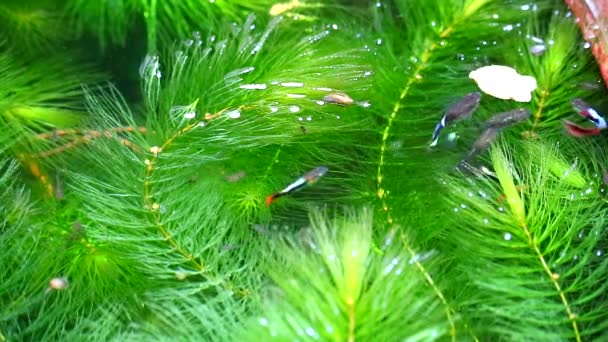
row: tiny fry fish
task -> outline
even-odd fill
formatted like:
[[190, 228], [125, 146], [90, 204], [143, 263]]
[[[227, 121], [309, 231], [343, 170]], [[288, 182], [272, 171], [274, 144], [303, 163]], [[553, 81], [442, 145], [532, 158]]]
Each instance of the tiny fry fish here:
[[576, 109], [578, 113], [595, 124], [598, 129], [604, 129], [608, 128], [606, 121], [600, 114], [581, 99], [576, 98], [571, 101], [572, 106]]
[[329, 103], [346, 106], [354, 103], [354, 101], [351, 97], [344, 93], [333, 93], [327, 95], [323, 97], [323, 101]]
[[590, 128], [586, 128], [573, 123], [565, 119], [564, 124], [568, 132], [571, 136], [578, 137], [590, 136], [599, 135], [601, 132], [600, 128], [596, 127]]
[[328, 168], [324, 166], [320, 166], [308, 172], [304, 175], [295, 181], [282, 190], [278, 192], [267, 197], [265, 201], [266, 206], [269, 206], [275, 199], [283, 196], [297, 191], [303, 188], [308, 185], [314, 184], [323, 176], [328, 172]]
[[486, 121], [485, 126], [489, 128], [503, 128], [520, 122], [526, 120], [530, 117], [531, 113], [529, 109], [523, 109], [521, 108], [510, 111], [496, 114]]
[[481, 93], [477, 92], [473, 92], [468, 94], [467, 94], [454, 104], [450, 106], [441, 119], [436, 125], [434, 129], [430, 146], [432, 147], [437, 145], [440, 133], [443, 128], [452, 123], [466, 118], [472, 114], [478, 107], [481, 97]]

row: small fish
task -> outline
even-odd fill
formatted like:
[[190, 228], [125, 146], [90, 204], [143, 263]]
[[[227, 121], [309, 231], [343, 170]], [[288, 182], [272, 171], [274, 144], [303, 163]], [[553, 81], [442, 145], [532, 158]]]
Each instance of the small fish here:
[[572, 106], [576, 109], [578, 113], [589, 120], [595, 124], [598, 129], [604, 129], [608, 128], [606, 121], [600, 114], [581, 99], [576, 98], [571, 101]]
[[602, 174], [602, 180], [604, 184], [604, 185], [608, 185], [608, 171], [603, 165], [599, 165], [601, 166]]
[[510, 111], [496, 114], [489, 119], [485, 123], [486, 128], [503, 128], [523, 121], [528, 119], [531, 115], [530, 109], [523, 109], [521, 108]]
[[470, 160], [474, 157], [478, 155], [488, 149], [493, 142], [494, 142], [500, 131], [501, 130], [497, 128], [490, 127], [485, 129], [479, 137], [474, 143], [472, 148], [465, 160]]
[[351, 97], [344, 93], [332, 93], [323, 97], [323, 101], [334, 104], [346, 106], [354, 103], [354, 101]]
[[463, 173], [464, 173], [480, 177], [488, 177], [492, 178], [497, 179], [497, 177], [495, 173], [486, 167], [482, 165], [478, 167], [472, 165], [468, 160], [465, 159], [460, 161], [456, 168], [458, 170]]
[[246, 175], [245, 171], [241, 171], [243, 170], [236, 172], [236, 173], [225, 176], [225, 179], [229, 182], [236, 182], [240, 180], [246, 176]]
[[578, 137], [590, 136], [599, 135], [601, 132], [600, 128], [596, 127], [590, 128], [586, 128], [573, 123], [567, 120], [564, 120], [564, 124], [568, 132], [571, 136]]
[[297, 191], [303, 188], [308, 185], [316, 183], [318, 180], [328, 172], [328, 168], [324, 166], [320, 166], [310, 171], [282, 190], [278, 192], [267, 197], [265, 203], [267, 207], [276, 199], [283, 196]]
[[56, 173], [55, 175], [56, 185], [55, 183], [54, 195], [57, 200], [63, 200], [64, 198], [64, 191], [63, 184], [59, 175], [59, 173]]
[[473, 92], [464, 96], [457, 102], [449, 107], [441, 119], [436, 125], [432, 136], [432, 140], [430, 144], [431, 147], [436, 146], [438, 141], [441, 130], [448, 125], [452, 123], [466, 118], [469, 116], [478, 108], [481, 97], [481, 93], [477, 92]]

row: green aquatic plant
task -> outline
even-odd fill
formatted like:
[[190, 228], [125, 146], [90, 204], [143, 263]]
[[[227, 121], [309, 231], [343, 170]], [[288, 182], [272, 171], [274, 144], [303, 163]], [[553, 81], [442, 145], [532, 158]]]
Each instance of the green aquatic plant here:
[[[368, 7], [346, 1], [227, 1], [203, 2], [121, 1], [93, 2], [74, 0], [56, 9], [66, 19], [65, 36], [77, 47], [56, 58], [8, 39], [0, 55], [3, 84], [0, 88], [0, 171], [0, 332], [0, 340], [366, 340], [601, 340], [606, 329], [605, 249], [606, 181], [601, 179], [608, 160], [603, 136], [579, 139], [565, 135], [560, 120], [577, 115], [570, 107], [571, 97], [582, 97], [599, 106], [604, 90], [579, 86], [600, 77], [566, 7], [549, 1], [491, 0], [402, 0], [371, 2]], [[429, 146], [433, 129], [447, 108], [467, 93], [478, 90], [468, 73], [488, 64], [509, 65], [539, 82], [531, 103], [500, 100], [484, 94], [472, 117], [446, 126], [436, 147]], [[490, 116], [518, 108], [530, 110], [531, 119], [496, 131], [496, 142], [487, 150], [470, 152]], [[269, 203], [264, 200], [320, 165], [329, 169], [316, 183]], [[101, 61], [98, 70], [124, 70], [105, 80], [90, 68]], [[140, 67], [108, 65], [108, 61], [140, 60]], [[101, 48], [84, 54], [93, 37]], [[31, 60], [20, 60], [23, 50], [34, 54]], [[135, 74], [140, 87], [127, 88]]]

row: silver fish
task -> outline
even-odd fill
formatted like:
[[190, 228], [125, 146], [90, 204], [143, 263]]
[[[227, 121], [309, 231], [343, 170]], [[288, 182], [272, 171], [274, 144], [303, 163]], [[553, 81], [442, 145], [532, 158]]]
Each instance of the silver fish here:
[[496, 114], [489, 119], [485, 123], [486, 128], [503, 128], [523, 121], [528, 119], [531, 115], [531, 110], [521, 108], [510, 111]]
[[473, 92], [468, 94], [467, 94], [454, 104], [450, 106], [441, 119], [436, 125], [432, 136], [432, 140], [430, 144], [431, 147], [436, 146], [439, 138], [439, 135], [442, 129], [451, 123], [459, 121], [468, 117], [478, 108], [481, 97], [481, 93], [477, 92]]

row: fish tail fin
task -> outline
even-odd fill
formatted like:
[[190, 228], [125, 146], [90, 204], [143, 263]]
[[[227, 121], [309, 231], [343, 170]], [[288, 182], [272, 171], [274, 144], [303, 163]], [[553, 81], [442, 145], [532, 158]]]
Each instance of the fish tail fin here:
[[568, 132], [571, 136], [578, 137], [590, 136], [599, 135], [600, 133], [600, 128], [595, 127], [593, 128], [586, 128], [575, 124], [569, 121], [565, 120], [564, 123]]
[[265, 201], [265, 205], [268, 206], [270, 206], [276, 197], [276, 195], [274, 194], [269, 196], [268, 196]]
[[432, 136], [432, 140], [430, 144], [430, 147], [433, 147], [437, 145], [439, 137], [439, 135], [441, 131], [445, 126], [444, 121], [445, 123], [445, 117], [443, 117], [440, 122], [437, 123], [434, 129]]

